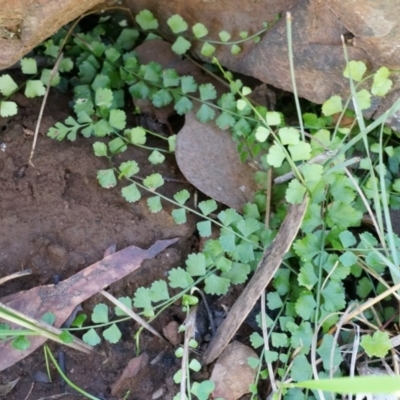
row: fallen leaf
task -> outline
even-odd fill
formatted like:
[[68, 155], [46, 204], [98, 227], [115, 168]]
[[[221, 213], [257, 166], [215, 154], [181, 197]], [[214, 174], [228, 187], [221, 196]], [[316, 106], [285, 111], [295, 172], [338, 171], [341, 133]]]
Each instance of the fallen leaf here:
[[220, 129], [212, 122], [205, 124], [198, 121], [194, 113], [190, 111], [185, 118], [185, 124], [177, 136], [176, 149], [176, 158], [178, 166], [187, 180], [198, 189], [210, 197], [224, 204], [241, 212], [244, 205], [253, 200], [254, 194], [257, 189], [254, 179], [254, 170], [248, 165], [240, 162], [239, 155], [236, 149], [236, 145], [233, 141], [229, 133]]
[[[177, 242], [178, 238], [167, 240], [160, 240], [154, 243], [149, 249], [145, 250], [134, 246], [130, 246], [120, 251], [110, 255], [56, 285], [39, 286], [26, 291], [17, 293], [0, 299], [1, 303], [28, 316], [40, 321], [45, 312], [52, 312], [56, 318], [54, 326], [59, 327], [66, 321], [76, 306], [106, 287], [139, 268], [144, 260], [150, 259], [171, 245]], [[27, 350], [19, 351], [12, 348], [9, 341], [0, 343], [0, 371], [4, 370], [27, 356], [45, 342], [46, 338], [36, 336], [30, 338], [31, 345]]]
[[147, 365], [149, 361], [149, 357], [147, 353], [142, 353], [141, 355], [130, 360], [128, 364], [125, 368], [122, 374], [112, 386], [111, 391], [112, 396], [118, 396], [119, 393], [123, 392], [127, 384], [132, 383], [128, 381], [130, 381]]
[[19, 377], [14, 380], [2, 385], [0, 385], [0, 397], [5, 396], [12, 391], [12, 390], [16, 385], [18, 382], [20, 378], [21, 377]]

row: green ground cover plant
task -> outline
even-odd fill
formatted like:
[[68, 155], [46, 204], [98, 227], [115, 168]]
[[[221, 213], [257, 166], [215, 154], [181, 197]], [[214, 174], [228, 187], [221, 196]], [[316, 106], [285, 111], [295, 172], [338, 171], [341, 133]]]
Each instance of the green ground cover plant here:
[[[102, 17], [94, 29], [85, 33], [77, 31], [69, 37], [62, 30], [37, 50], [55, 61], [62, 50], [63, 57], [53, 78], [47, 68], [39, 72], [34, 57], [27, 57], [21, 61], [22, 72], [41, 78], [25, 82], [25, 96], [43, 95], [48, 82], [62, 90], [72, 90], [71, 116], [49, 129], [48, 136], [56, 140], [75, 140], [78, 135], [99, 139], [93, 145], [94, 156], [107, 158], [109, 168], [98, 171], [97, 178], [102, 188], [113, 189], [119, 181], [125, 184], [120, 193], [127, 202], [138, 202], [145, 193], [150, 212], [159, 212], [167, 201], [174, 205], [172, 216], [177, 224], [185, 223], [187, 213], [191, 211], [203, 219], [196, 225], [200, 236], [207, 239], [201, 252], [190, 254], [184, 265], [170, 270], [166, 280], [160, 279], [119, 300], [151, 321], [179, 299], [187, 313], [199, 301], [192, 291], [201, 288], [208, 295], [225, 295], [231, 286], [244, 283], [257, 267], [264, 249], [271, 244], [290, 204], [300, 204], [307, 193], [310, 200], [298, 237], [284, 259], [265, 297], [266, 312], [257, 318], [268, 330], [268, 347], [262, 334], [254, 331], [249, 340], [260, 357], [248, 360], [251, 367], [257, 370], [257, 380], [250, 388], [255, 400], [261, 380], [270, 379], [275, 397], [289, 399], [336, 398], [332, 392], [348, 393], [349, 383], [344, 377], [354, 377], [356, 358], [378, 360], [393, 353], [391, 325], [399, 320], [395, 308], [400, 295], [399, 239], [392, 229], [390, 210], [400, 208], [400, 150], [398, 134], [385, 125], [387, 117], [400, 109], [400, 101], [375, 121], [366, 121], [362, 113], [371, 106], [371, 98], [385, 96], [392, 87], [391, 72], [386, 66], [371, 73], [362, 61], [347, 60], [343, 75], [349, 80], [349, 95], [346, 100], [334, 95], [323, 104], [320, 113], [302, 113], [298, 104], [299, 126], [288, 126], [281, 112], [254, 105], [249, 99], [252, 90], [219, 64], [216, 44], [229, 44], [234, 55], [240, 51], [239, 40], [257, 39], [263, 30], [253, 36], [243, 31], [237, 41], [232, 41], [229, 32], [220, 32], [218, 43], [204, 38], [209, 34], [205, 25], [198, 23], [191, 27], [177, 14], [166, 22], [177, 37], [171, 48], [179, 55], [185, 54], [195, 40], [203, 40], [202, 55], [215, 57], [211, 59], [230, 90], [219, 97], [213, 83], [198, 84], [192, 76], [180, 76], [174, 69], [163, 69], [158, 63], [140, 64], [134, 49], [141, 42], [155, 37], [158, 21], [150, 11], [144, 10], [136, 16], [137, 27], [127, 27], [125, 19]], [[163, 176], [157, 172], [138, 179], [141, 166], [135, 159], [118, 163], [115, 156], [134, 146], [149, 149], [148, 161], [155, 166], [165, 161], [165, 154], [174, 154], [175, 136], [164, 137], [142, 127], [128, 127], [125, 100], [127, 95], [143, 100], [150, 100], [156, 108], [172, 104], [177, 114], [185, 115], [199, 102], [196, 118], [204, 124], [214, 119], [219, 129], [231, 131], [242, 162], [252, 161], [257, 167], [255, 179], [260, 188], [252, 203], [245, 204], [242, 214], [230, 208], [221, 209], [213, 199], [200, 202], [196, 210], [187, 206], [191, 194], [186, 190], [178, 191], [171, 200], [162, 194]], [[70, 332], [85, 328], [83, 340], [94, 347], [103, 339], [115, 344], [122, 337], [117, 323], [129, 318], [118, 306], [111, 312], [106, 304], [97, 304], [91, 316], [91, 326], [79, 316]], [[8, 74], [0, 75], [0, 114], [4, 117], [18, 112], [9, 98], [19, 87]], [[208, 399], [212, 384], [188, 381], [186, 398]], [[360, 385], [351, 387], [354, 392], [372, 391], [361, 378], [347, 378]], [[148, 144], [151, 134], [166, 142], [164, 147], [151, 148]], [[189, 369], [198, 370], [199, 364], [193, 360], [185, 365], [185, 378], [190, 379]], [[352, 125], [343, 127], [340, 122], [345, 115], [354, 119]], [[267, 185], [269, 173], [281, 178], [272, 186]], [[213, 224], [219, 228], [219, 237], [210, 239]], [[372, 222], [372, 228], [362, 224], [366, 215]], [[177, 351], [178, 357], [188, 353], [188, 346]], [[384, 384], [388, 392], [399, 388]], [[3, 327], [7, 338], [15, 335]]]

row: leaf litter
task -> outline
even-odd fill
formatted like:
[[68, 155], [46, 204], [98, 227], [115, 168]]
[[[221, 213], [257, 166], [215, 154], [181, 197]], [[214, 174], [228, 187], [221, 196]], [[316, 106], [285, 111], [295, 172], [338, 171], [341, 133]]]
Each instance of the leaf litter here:
[[[139, 268], [144, 260], [150, 259], [171, 245], [177, 242], [178, 238], [173, 239], [156, 241], [149, 249], [144, 250], [135, 246], [130, 246], [120, 251], [110, 255], [56, 285], [39, 286], [24, 292], [20, 292], [0, 299], [0, 302], [13, 309], [20, 311], [33, 318], [40, 320], [45, 313], [52, 312], [55, 316], [55, 326], [59, 327], [65, 322], [76, 307], [84, 301], [109, 285], [121, 279]], [[47, 340], [40, 336], [31, 339], [31, 345], [28, 349], [16, 352], [9, 342], [0, 342], [0, 371], [4, 370], [31, 353]]]

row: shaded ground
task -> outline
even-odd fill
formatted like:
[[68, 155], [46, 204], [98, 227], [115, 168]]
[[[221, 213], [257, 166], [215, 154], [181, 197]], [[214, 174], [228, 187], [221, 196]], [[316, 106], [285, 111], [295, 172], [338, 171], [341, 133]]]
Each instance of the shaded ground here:
[[[160, 213], [150, 215], [144, 199], [133, 205], [125, 202], [117, 189], [105, 190], [98, 185], [95, 177], [98, 169], [108, 167], [105, 160], [93, 156], [92, 141], [80, 138], [75, 142], [55, 142], [42, 135], [39, 139], [34, 160], [35, 168], [27, 166], [32, 140], [28, 130], [33, 130], [41, 102], [19, 99], [20, 111], [17, 117], [0, 120], [0, 278], [26, 268], [32, 268], [32, 275], [9, 282], [0, 287], [0, 297], [39, 285], [53, 283], [53, 276], [58, 274], [64, 279], [103, 257], [104, 251], [113, 243], [120, 249], [132, 244], [146, 248], [158, 239], [181, 237], [178, 244], [166, 250], [155, 259], [145, 262], [139, 270], [111, 287], [108, 291], [116, 296], [132, 295], [138, 286], [147, 285], [153, 281], [165, 277], [166, 271], [179, 264], [187, 253], [195, 250], [194, 221], [189, 218], [189, 223], [182, 225], [175, 225], [166, 205]], [[99, 349], [103, 354], [91, 358], [66, 348], [67, 373], [70, 379], [83, 389], [100, 398], [111, 399], [110, 388], [135, 353], [133, 335], [138, 328], [134, 323], [130, 322], [122, 326], [123, 340], [117, 345], [102, 344]], [[141, 350], [149, 355], [149, 364], [143, 372], [143, 377], [128, 399], [150, 399], [156, 391], [162, 399], [171, 399], [177, 390], [172, 381], [173, 373], [178, 369], [172, 347], [167, 347], [146, 333], [142, 333]], [[6, 399], [15, 400], [25, 399], [32, 388], [29, 398], [35, 400], [62, 393], [73, 392], [66, 386], [61, 386], [57, 373], [53, 373], [54, 383], [35, 382], [45, 370], [44, 352], [40, 349], [24, 360], [0, 374], [0, 385], [19, 377], [20, 381]], [[57, 121], [64, 120], [68, 113], [68, 99], [60, 94], [51, 94], [45, 113], [43, 132]], [[178, 307], [169, 310], [153, 324], [159, 331], [172, 320], [181, 321], [180, 311]], [[134, 157], [142, 166], [146, 165], [143, 175], [149, 173], [152, 167], [146, 160], [147, 153], [130, 148], [122, 157]], [[172, 161], [160, 171], [164, 176], [182, 179]], [[167, 183], [164, 188], [165, 194], [170, 195], [186, 187], [190, 190], [186, 183]], [[88, 313], [96, 302], [104, 302], [103, 298], [99, 295], [83, 304], [84, 311]], [[82, 398], [75, 394], [67, 394], [61, 398], [70, 400]], [[56, 353], [58, 346], [50, 345]]]

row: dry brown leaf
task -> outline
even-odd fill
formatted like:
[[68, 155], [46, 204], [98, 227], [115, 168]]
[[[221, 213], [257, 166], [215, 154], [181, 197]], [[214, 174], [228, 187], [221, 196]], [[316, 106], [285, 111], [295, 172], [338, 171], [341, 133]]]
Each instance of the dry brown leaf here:
[[[149, 249], [145, 250], [134, 246], [130, 246], [120, 251], [110, 255], [56, 285], [39, 286], [24, 292], [20, 292], [0, 299], [0, 302], [37, 320], [41, 320], [42, 316], [47, 312], [54, 313], [56, 318], [54, 326], [59, 327], [66, 321], [76, 306], [106, 287], [139, 268], [144, 260], [151, 259], [178, 240], [179, 239], [160, 240], [154, 243]], [[28, 350], [18, 351], [11, 347], [9, 341], [0, 343], [0, 371], [6, 369], [31, 353], [47, 340], [39, 336], [30, 338], [31, 344]]]
[[193, 113], [187, 113], [184, 126], [178, 134], [176, 146], [176, 159], [179, 167], [186, 179], [202, 192], [221, 203], [240, 211], [247, 202], [252, 201], [254, 194], [257, 189], [254, 179], [254, 170], [249, 166], [240, 162], [239, 155], [229, 133], [221, 130], [212, 122], [205, 124], [198, 121]]

